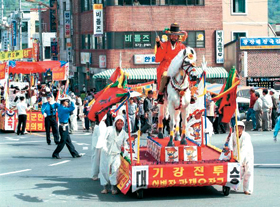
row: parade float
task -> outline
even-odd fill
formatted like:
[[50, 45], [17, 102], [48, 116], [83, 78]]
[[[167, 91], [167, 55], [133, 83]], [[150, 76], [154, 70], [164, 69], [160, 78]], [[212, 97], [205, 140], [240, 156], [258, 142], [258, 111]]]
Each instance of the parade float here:
[[[33, 86], [37, 86], [38, 78], [38, 74], [51, 74], [51, 85], [61, 81], [67, 80], [69, 72], [69, 66], [67, 62], [57, 61], [50, 61], [28, 62], [12, 61], [8, 61], [0, 65], [0, 75], [1, 85], [3, 93], [1, 93], [2, 102], [0, 120], [0, 129], [6, 131], [15, 131], [17, 124], [17, 112], [15, 107], [16, 105], [15, 99], [15, 95], [14, 91], [25, 92], [29, 94], [29, 99], [28, 103], [31, 107], [30, 111], [28, 111], [27, 116], [26, 131], [45, 131], [44, 118], [41, 112], [40, 108], [40, 104], [36, 103], [37, 99], [35, 92], [33, 90]], [[15, 76], [19, 76], [28, 75], [28, 80], [22, 81], [16, 80]], [[32, 94], [35, 96], [33, 102], [31, 99]]]
[[[145, 189], [156, 188], [183, 187], [196, 187], [218, 185], [222, 186], [222, 191], [225, 196], [229, 195], [231, 187], [236, 187], [240, 181], [240, 165], [237, 158], [233, 157], [232, 153], [224, 149], [223, 151], [211, 145], [209, 139], [211, 128], [205, 116], [205, 103], [206, 99], [205, 88], [205, 73], [203, 73], [200, 82], [194, 91], [197, 93], [196, 103], [190, 105], [192, 111], [184, 118], [188, 120], [184, 133], [181, 129], [181, 133], [185, 134], [181, 141], [175, 137], [178, 131], [168, 136], [147, 137], [147, 141], [146, 146], [140, 146], [140, 130], [137, 135], [130, 135], [130, 127], [128, 123], [128, 131], [129, 137], [127, 141], [130, 149], [123, 149], [118, 178], [118, 188], [124, 195], [130, 190], [134, 193], [136, 193], [138, 198], [143, 198]], [[120, 107], [125, 104], [131, 95], [126, 85], [128, 76], [130, 76], [118, 67], [109, 80], [113, 82], [96, 95], [96, 100], [89, 114], [89, 118], [93, 121], [100, 120], [114, 105], [116, 114]], [[227, 97], [231, 95], [230, 101], [234, 101], [234, 97], [236, 97], [236, 88], [239, 83], [235, 77], [235, 69], [231, 74], [221, 92], [216, 98], [216, 102], [220, 99], [220, 106], [225, 106], [224, 110], [231, 111], [235, 108], [229, 109], [225, 104], [228, 102]], [[220, 159], [221, 153], [229, 159]], [[115, 107], [116, 103], [119, 107]]]

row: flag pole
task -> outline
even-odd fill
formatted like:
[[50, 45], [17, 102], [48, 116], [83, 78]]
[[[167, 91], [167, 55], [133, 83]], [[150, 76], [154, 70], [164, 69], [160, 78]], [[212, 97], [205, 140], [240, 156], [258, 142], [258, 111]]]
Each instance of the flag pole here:
[[238, 153], [237, 158], [238, 162], [240, 162], [240, 152], [239, 137], [238, 132], [237, 117], [237, 108], [235, 111], [235, 122], [236, 132], [237, 150]]
[[[29, 83], [30, 81], [29, 88], [30, 102], [30, 107], [31, 105], [31, 81], [32, 81], [31, 77], [31, 73], [30, 71]], [[29, 110], [30, 117], [29, 115], [29, 127], [30, 135], [32, 133], [31, 128], [31, 107]]]
[[139, 166], [140, 162], [140, 144], [141, 130], [141, 121], [139, 117], [138, 124], [139, 128], [138, 133], [138, 138], [137, 142], [138, 140], [137, 149], [137, 163]]
[[128, 101], [127, 99], [126, 106], [126, 115], [128, 128], [129, 142], [130, 148], [129, 152], [130, 152], [131, 165], [133, 165], [132, 149], [131, 136], [130, 127], [130, 123], [128, 115]]

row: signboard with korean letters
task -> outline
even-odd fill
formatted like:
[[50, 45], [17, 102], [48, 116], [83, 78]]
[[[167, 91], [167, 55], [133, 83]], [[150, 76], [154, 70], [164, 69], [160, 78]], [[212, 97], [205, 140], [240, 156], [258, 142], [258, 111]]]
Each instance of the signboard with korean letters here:
[[134, 56], [134, 64], [160, 64], [157, 62], [155, 62], [155, 54], [137, 54], [135, 55]]
[[249, 38], [243, 37], [241, 38], [240, 39], [240, 49], [280, 49], [280, 38], [274, 38], [276, 37], [270, 38], [271, 37], [263, 38]]
[[103, 34], [103, 5], [101, 4], [94, 4], [93, 7], [93, 24], [94, 32], [94, 36], [102, 36]]
[[224, 35], [223, 30], [216, 30], [216, 63], [219, 64], [224, 63]]
[[64, 11], [64, 24], [65, 38], [70, 38], [71, 34], [71, 20], [70, 11]]

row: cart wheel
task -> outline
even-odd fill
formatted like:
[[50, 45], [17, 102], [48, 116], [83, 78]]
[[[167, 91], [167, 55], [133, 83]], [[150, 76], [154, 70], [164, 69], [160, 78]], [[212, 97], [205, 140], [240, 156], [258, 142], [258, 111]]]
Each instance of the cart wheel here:
[[223, 187], [223, 192], [224, 196], [228, 196], [230, 192], [230, 187], [224, 186]]
[[145, 190], [141, 189], [136, 191], [137, 197], [137, 198], [142, 199], [143, 199], [144, 195], [143, 191], [144, 193], [144, 191]]

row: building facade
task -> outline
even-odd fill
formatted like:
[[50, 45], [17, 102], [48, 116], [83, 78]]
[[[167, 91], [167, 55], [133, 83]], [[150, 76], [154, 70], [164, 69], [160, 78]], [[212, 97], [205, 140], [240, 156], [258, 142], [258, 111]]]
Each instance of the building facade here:
[[[216, 63], [215, 30], [223, 30], [222, 7], [222, 0], [190, 0], [184, 1], [178, 0], [174, 1], [162, 0], [140, 0], [137, 4], [131, 0], [110, 0], [105, 2], [98, 0], [72, 0], [73, 29], [73, 49], [74, 57], [73, 62], [78, 71], [75, 74], [75, 80], [78, 84], [86, 82], [88, 88], [96, 86], [92, 80], [86, 80], [89, 72], [92, 75], [107, 69], [113, 69], [119, 66], [121, 57], [121, 67], [133, 69], [142, 68], [155, 68], [159, 65], [153, 64], [138, 64], [133, 57], [136, 55], [153, 55], [155, 42], [156, 34], [161, 34], [164, 28], [168, 27], [175, 22], [180, 25], [180, 29], [188, 32], [188, 37], [185, 44], [195, 48], [198, 58], [197, 65], [200, 66], [204, 55], [209, 67], [221, 67], [224, 65]], [[94, 36], [94, 28], [97, 22], [93, 22], [93, 8], [92, 4], [101, 4], [103, 5], [103, 23], [104, 31], [102, 36]], [[82, 89], [80, 84], [79, 89]]]
[[268, 1], [266, 0], [257, 1], [249, 0], [223, 0], [223, 18], [224, 42], [227, 43], [239, 38], [240, 37], [267, 37], [269, 32], [268, 21]]

